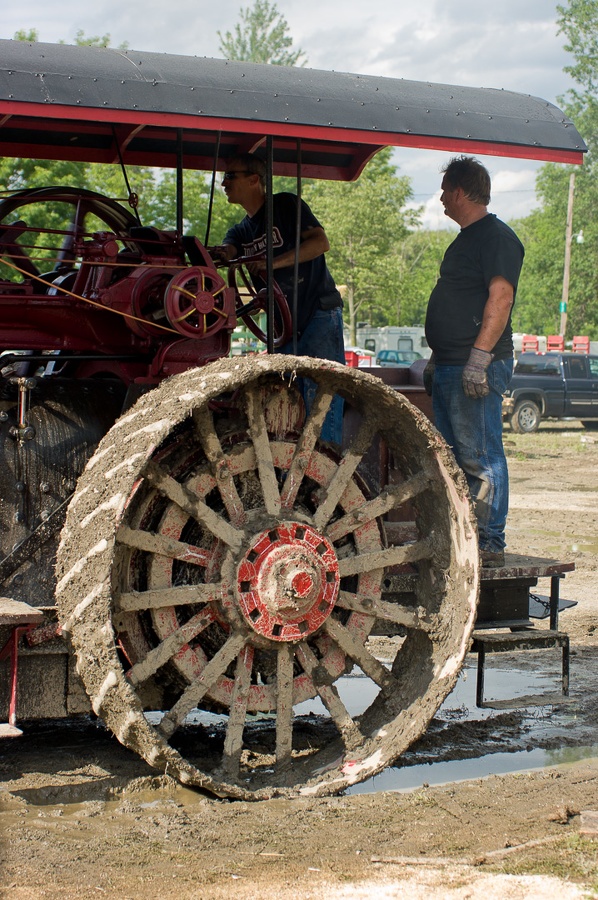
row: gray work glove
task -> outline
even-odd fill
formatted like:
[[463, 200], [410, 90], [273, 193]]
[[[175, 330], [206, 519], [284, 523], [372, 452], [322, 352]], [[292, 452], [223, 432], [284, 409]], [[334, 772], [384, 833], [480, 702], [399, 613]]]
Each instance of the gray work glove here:
[[463, 370], [462, 377], [463, 388], [465, 395], [473, 399], [481, 398], [487, 396], [490, 392], [487, 376], [487, 369], [493, 359], [493, 353], [473, 347], [468, 360]]
[[423, 385], [428, 396], [432, 396], [435, 367], [435, 363], [434, 354], [432, 354], [429, 359], [423, 371]]

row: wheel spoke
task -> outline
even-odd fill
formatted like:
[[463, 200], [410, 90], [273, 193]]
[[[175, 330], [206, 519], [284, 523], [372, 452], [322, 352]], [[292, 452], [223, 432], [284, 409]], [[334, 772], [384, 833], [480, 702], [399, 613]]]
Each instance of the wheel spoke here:
[[290, 767], [292, 755], [293, 690], [293, 669], [294, 653], [292, 644], [283, 643], [278, 649], [277, 660], [277, 698], [276, 721], [276, 753], [277, 769], [281, 772], [286, 770]]
[[373, 421], [368, 419], [362, 424], [356, 437], [349, 448], [345, 453], [326, 490], [326, 494], [314, 517], [314, 525], [318, 530], [323, 530], [341, 499], [363, 458], [370, 448], [376, 429]]
[[143, 472], [144, 476], [155, 488], [210, 531], [213, 535], [235, 550], [240, 548], [242, 541], [243, 533], [231, 525], [202, 501], [187, 488], [173, 478], [158, 465], [150, 460], [146, 464]]
[[121, 524], [116, 537], [119, 542], [134, 549], [137, 549], [204, 567], [208, 566], [212, 558], [212, 554], [204, 549], [187, 543], [178, 541], [161, 534], [155, 535], [142, 530], [133, 529]]
[[296, 447], [281, 495], [281, 500], [283, 508], [291, 508], [295, 501], [304, 475], [308, 467], [311, 455], [318, 439], [327, 414], [335, 394], [333, 390], [320, 385]]
[[214, 426], [213, 417], [208, 406], [194, 410], [193, 415], [194, 426], [207, 458], [211, 465], [213, 474], [230, 519], [233, 525], [242, 525], [245, 520], [245, 511], [228, 465], [228, 461]]
[[424, 607], [413, 608], [393, 603], [346, 591], [340, 591], [336, 606], [346, 609], [368, 615], [374, 615], [377, 619], [429, 632], [432, 624], [426, 620], [426, 611]]
[[189, 642], [214, 621], [215, 617], [214, 612], [210, 609], [202, 611], [191, 618], [181, 627], [175, 631], [148, 653], [146, 657], [130, 669], [126, 675], [131, 684], [136, 685], [146, 680], [165, 664]]
[[245, 399], [250, 437], [255, 449], [259, 477], [262, 488], [264, 503], [267, 512], [273, 516], [279, 515], [281, 507], [280, 494], [269, 440], [264, 412], [259, 390], [254, 388], [245, 391]]
[[[195, 302], [196, 298], [196, 293], [190, 291], [184, 287], [179, 285], [179, 286], [174, 285], [173, 290], [177, 291], [194, 302]], [[187, 315], [191, 314], [193, 311], [194, 313], [196, 308], [192, 307], [186, 314]]]
[[317, 692], [339, 731], [345, 745], [349, 750], [355, 748], [363, 741], [363, 735], [343, 704], [334, 685], [318, 684], [316, 671], [321, 667], [315, 655], [306, 643], [303, 642], [297, 645], [296, 653], [300, 663], [303, 668], [311, 678]]
[[431, 479], [427, 473], [422, 472], [407, 481], [384, 490], [377, 498], [366, 503], [358, 509], [350, 512], [332, 524], [327, 530], [326, 535], [330, 540], [335, 541], [365, 524], [412, 499], [426, 489], [430, 483]]
[[243, 732], [248, 703], [254, 654], [254, 648], [247, 643], [238, 656], [235, 674], [235, 679], [230, 707], [230, 713], [224, 745], [222, 766], [225, 773], [233, 777], [238, 775], [243, 742]]
[[220, 584], [198, 584], [196, 585], [183, 585], [176, 587], [157, 588], [145, 591], [137, 591], [125, 592], [115, 595], [115, 607], [121, 611], [126, 612], [165, 608], [166, 607], [204, 603], [211, 603], [220, 596]]
[[339, 560], [339, 571], [341, 578], [353, 575], [360, 574], [387, 567], [401, 565], [433, 557], [434, 548], [434, 537], [432, 533], [429, 537], [411, 544], [400, 546], [395, 546], [377, 551], [363, 553], [356, 556], [352, 556]]
[[199, 676], [188, 686], [168, 713], [166, 713], [157, 729], [166, 737], [170, 737], [183, 721], [187, 715], [225, 672], [229, 665], [241, 650], [247, 640], [245, 634], [238, 632], [230, 637], [205, 667]]
[[398, 684], [393, 676], [369, 651], [364, 645], [355, 640], [346, 628], [333, 618], [329, 618], [324, 625], [325, 630], [347, 656], [355, 661], [365, 674], [375, 682], [387, 696], [398, 689]]

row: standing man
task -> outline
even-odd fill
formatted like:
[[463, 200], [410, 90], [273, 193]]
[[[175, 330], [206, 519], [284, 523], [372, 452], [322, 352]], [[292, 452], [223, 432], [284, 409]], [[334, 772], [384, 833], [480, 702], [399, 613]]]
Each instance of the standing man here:
[[[327, 267], [324, 255], [330, 248], [324, 229], [306, 204], [301, 201], [301, 213], [297, 313], [297, 354], [345, 363], [342, 315], [342, 298]], [[241, 205], [246, 211], [246, 218], [228, 230], [220, 247], [210, 250], [214, 256], [225, 261], [262, 252], [266, 246], [266, 167], [261, 159], [251, 154], [244, 154], [230, 160], [223, 176], [223, 188], [229, 202]], [[297, 212], [297, 197], [289, 192], [273, 195], [273, 266], [277, 282], [291, 304], [293, 294]], [[322, 429], [321, 439], [340, 446], [342, 439], [343, 400], [336, 394]], [[307, 409], [311, 407], [316, 390], [315, 384], [308, 379], [303, 379], [302, 389]], [[265, 277], [265, 259], [262, 263], [252, 263], [249, 267], [253, 278]], [[292, 342], [279, 349], [281, 353], [293, 353]]]
[[453, 450], [457, 461], [467, 478], [477, 518], [482, 565], [489, 568], [504, 565], [505, 529], [508, 510], [508, 472], [502, 438], [502, 396], [512, 376], [513, 360], [511, 313], [525, 250], [514, 231], [488, 211], [491, 183], [488, 171], [474, 157], [453, 158], [444, 169], [441, 199], [447, 216], [457, 222], [461, 230], [446, 252], [440, 268], [440, 276], [430, 297], [426, 319], [426, 336], [433, 354], [424, 374], [426, 389], [431, 392], [436, 426]]

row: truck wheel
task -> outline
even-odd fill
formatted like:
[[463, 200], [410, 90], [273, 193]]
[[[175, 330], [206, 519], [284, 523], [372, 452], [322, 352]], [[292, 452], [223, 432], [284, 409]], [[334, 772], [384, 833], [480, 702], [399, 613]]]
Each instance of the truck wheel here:
[[598, 431], [598, 420], [582, 420], [581, 423], [585, 430], [592, 431]]
[[518, 403], [510, 420], [511, 427], [515, 433], [532, 433], [538, 430], [541, 419], [541, 414], [538, 406], [533, 400], [523, 400]]
[[[422, 413], [379, 379], [355, 369], [320, 360], [274, 355], [225, 360], [175, 376], [142, 397], [107, 433], [79, 481], [62, 535], [57, 568], [57, 593], [61, 622], [77, 653], [79, 670], [94, 709], [123, 744], [141, 755], [150, 765], [215, 795], [254, 800], [278, 796], [333, 794], [382, 770], [420, 736], [457, 679], [473, 627], [480, 581], [475, 521], [465, 481], [447, 447]], [[342, 455], [318, 439], [325, 415], [336, 392], [345, 399], [346, 447]], [[389, 547], [384, 520], [388, 512], [413, 525], [409, 538]], [[308, 416], [293, 381], [307, 376], [318, 388]], [[415, 581], [410, 593], [384, 594], [388, 580], [401, 573]], [[374, 473], [379, 458], [392, 459], [389, 482], [380, 493]]]

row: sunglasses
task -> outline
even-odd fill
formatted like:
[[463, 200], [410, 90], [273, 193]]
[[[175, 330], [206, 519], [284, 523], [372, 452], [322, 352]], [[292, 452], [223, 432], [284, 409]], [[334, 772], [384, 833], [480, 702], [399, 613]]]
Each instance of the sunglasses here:
[[222, 177], [222, 181], [229, 180], [227, 181], [233, 180], [240, 176], [245, 175], [249, 175], [254, 174], [246, 170], [240, 170], [238, 171], [233, 171], [225, 172]]

